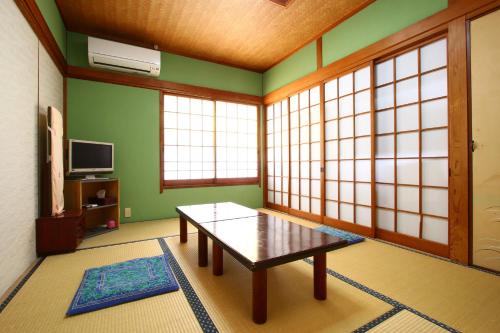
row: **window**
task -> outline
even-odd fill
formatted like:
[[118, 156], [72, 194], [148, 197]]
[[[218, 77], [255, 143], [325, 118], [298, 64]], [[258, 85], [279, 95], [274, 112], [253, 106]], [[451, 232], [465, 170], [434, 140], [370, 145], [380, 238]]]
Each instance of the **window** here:
[[259, 183], [258, 154], [258, 111], [257, 106], [168, 94], [163, 94], [163, 129], [161, 146], [163, 158], [163, 187], [181, 187]]

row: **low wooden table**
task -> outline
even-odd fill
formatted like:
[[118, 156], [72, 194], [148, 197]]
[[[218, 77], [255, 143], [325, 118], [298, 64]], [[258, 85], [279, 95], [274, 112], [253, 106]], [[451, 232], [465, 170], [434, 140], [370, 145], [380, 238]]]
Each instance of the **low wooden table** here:
[[[181, 207], [176, 207], [179, 214], [198, 229], [198, 233], [211, 238], [213, 242], [213, 275], [223, 275], [223, 250], [225, 250], [252, 272], [252, 287], [253, 319], [257, 324], [265, 323], [267, 319], [267, 268], [314, 256], [314, 297], [319, 300], [323, 300], [327, 298], [326, 285], [326, 252], [348, 245], [345, 240], [272, 216], [261, 213], [255, 216], [230, 219], [208, 222], [199, 222], [196, 218], [200, 212], [191, 215], [197, 206], [189, 206], [188, 211]], [[206, 241], [201, 243], [198, 254], [199, 266], [207, 266], [207, 260]], [[220, 216], [227, 216], [223, 212]], [[199, 220], [205, 221], [206, 217]]]

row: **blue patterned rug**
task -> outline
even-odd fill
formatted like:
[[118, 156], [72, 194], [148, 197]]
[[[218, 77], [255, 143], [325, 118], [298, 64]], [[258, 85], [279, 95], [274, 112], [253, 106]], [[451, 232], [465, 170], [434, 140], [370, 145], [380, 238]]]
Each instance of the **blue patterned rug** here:
[[161, 256], [141, 258], [86, 270], [79, 288], [67, 312], [67, 316], [88, 312], [169, 292], [179, 290], [178, 285], [169, 265], [166, 255]]
[[315, 230], [334, 236], [339, 237], [346, 240], [348, 243], [350, 245], [364, 241], [365, 238], [358, 235], [352, 233], [327, 226], [322, 226], [315, 229]]

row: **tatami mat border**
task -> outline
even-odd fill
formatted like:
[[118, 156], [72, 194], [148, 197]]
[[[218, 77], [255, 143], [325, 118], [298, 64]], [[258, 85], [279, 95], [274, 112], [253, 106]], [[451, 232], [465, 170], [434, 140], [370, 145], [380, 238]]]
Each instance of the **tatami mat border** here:
[[366, 332], [380, 324], [403, 310], [405, 309], [400, 307], [399, 307], [395, 307], [378, 317], [372, 321], [353, 331], [353, 333], [362, 333]]
[[[458, 333], [459, 331], [445, 324], [422, 313], [389, 297], [378, 292], [366, 286], [328, 268], [327, 269], [327, 273], [332, 276], [348, 284], [385, 302], [397, 308], [405, 309], [422, 318], [427, 320], [436, 325], [450, 332]], [[304, 261], [313, 266], [313, 260], [306, 258]]]
[[218, 330], [209, 315], [204, 306], [185, 275], [181, 268], [176, 259], [170, 250], [167, 244], [163, 238], [158, 238], [158, 241], [163, 251], [168, 257], [169, 263], [176, 277], [189, 304], [203, 331], [204, 332], [216, 333]]
[[24, 285], [33, 274], [36, 270], [41, 264], [44, 261], [45, 257], [41, 257], [31, 269], [21, 280], [16, 286], [9, 294], [6, 298], [0, 305], [0, 314]]
[[[137, 240], [115, 243], [110, 244], [100, 245], [89, 247], [76, 249], [76, 251], [80, 251], [92, 249], [107, 247], [113, 246], [122, 245], [133, 243], [141, 242], [145, 241], [156, 240], [160, 238], [164, 238], [177, 237], [179, 236], [179, 234], [176, 234], [172, 235], [162, 236], [150, 238]], [[197, 233], [196, 231], [194, 232], [189, 232], [188, 235]]]

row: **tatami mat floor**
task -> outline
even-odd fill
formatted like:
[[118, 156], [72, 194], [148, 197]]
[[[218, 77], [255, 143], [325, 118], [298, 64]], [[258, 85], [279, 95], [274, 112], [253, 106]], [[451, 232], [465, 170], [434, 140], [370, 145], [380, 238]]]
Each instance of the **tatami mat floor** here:
[[[197, 244], [195, 234], [190, 235], [188, 245], [180, 245], [178, 237], [178, 218], [121, 225], [120, 230], [86, 239], [75, 253], [47, 257], [10, 301], [0, 308], [0, 332], [196, 332], [200, 331], [241, 332], [348, 332], [352, 331], [389, 332], [430, 332], [453, 331], [476, 332], [500, 332], [500, 319], [497, 312], [500, 307], [500, 277], [370, 239], [328, 254], [328, 299], [322, 303], [312, 297], [312, 266], [307, 261], [298, 261], [270, 269], [268, 274], [268, 323], [256, 326], [251, 319], [251, 273], [228, 255], [224, 256], [224, 276], [216, 277], [211, 274], [211, 262], [205, 269], [197, 266]], [[157, 255], [164, 252], [173, 254], [174, 271], [181, 287], [179, 291], [68, 318], [65, 313], [80, 282], [85, 269], [140, 257]], [[316, 223], [288, 216], [291, 221], [310, 227], [317, 227]], [[283, 215], [269, 210], [262, 210], [270, 214]]]

